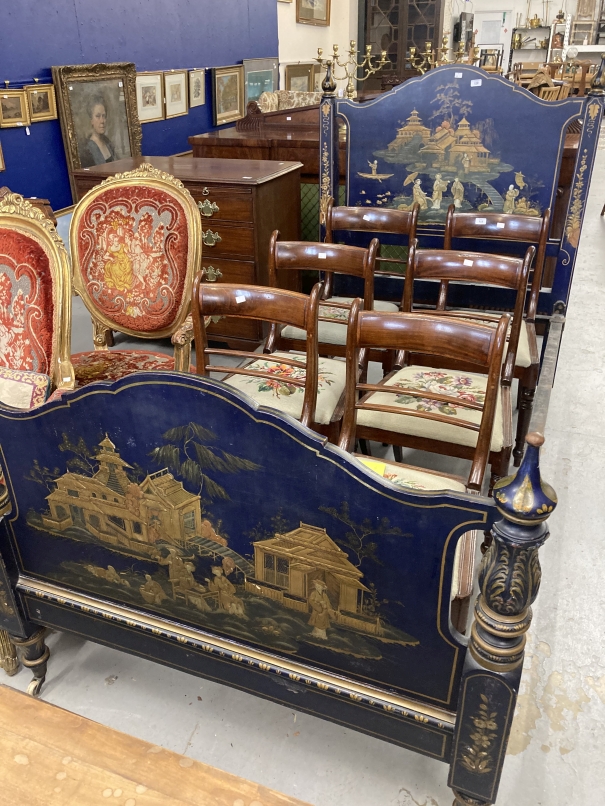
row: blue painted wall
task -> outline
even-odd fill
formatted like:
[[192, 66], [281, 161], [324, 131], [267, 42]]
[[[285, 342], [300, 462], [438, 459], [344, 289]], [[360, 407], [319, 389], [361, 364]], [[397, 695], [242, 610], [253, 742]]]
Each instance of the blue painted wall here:
[[[242, 59], [278, 56], [278, 45], [276, 0], [101, 0], [17, 0], [1, 2], [0, 43], [0, 80], [8, 79], [17, 86], [33, 82], [33, 78], [50, 79], [50, 66], [100, 62], [133, 61], [139, 71], [219, 66], [239, 63]], [[22, 128], [0, 130], [0, 135], [7, 171], [0, 174], [0, 183], [23, 195], [49, 198], [54, 210], [72, 204], [59, 121], [31, 124], [29, 137]], [[210, 77], [207, 73], [206, 104], [193, 109], [185, 116], [143, 125], [143, 154], [148, 155], [166, 155], [188, 150], [187, 136], [212, 129], [212, 99]]]

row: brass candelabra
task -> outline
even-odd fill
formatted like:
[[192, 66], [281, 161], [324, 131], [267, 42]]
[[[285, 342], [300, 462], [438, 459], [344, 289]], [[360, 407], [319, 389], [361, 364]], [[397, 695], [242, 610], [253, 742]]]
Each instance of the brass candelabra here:
[[[351, 40], [349, 49], [344, 57], [339, 53], [339, 46], [334, 44], [331, 60], [334, 70], [337, 66], [344, 70], [344, 74], [340, 76], [334, 73], [335, 80], [347, 80], [345, 94], [347, 98], [352, 99], [355, 95], [355, 88], [354, 81], [364, 81], [379, 70], [391, 64], [386, 52], [382, 51], [379, 58], [371, 56], [371, 45], [366, 45], [365, 54], [362, 60], [358, 61], [358, 52], [355, 40]], [[323, 60], [323, 48], [318, 48], [316, 60], [323, 68], [327, 66], [328, 60]], [[363, 71], [363, 75], [359, 76], [359, 71]]]
[[465, 63], [474, 64], [479, 58], [479, 48], [473, 45], [469, 54], [465, 54], [464, 43], [460, 42], [456, 51], [452, 50], [452, 58], [447, 57], [449, 49], [448, 45], [449, 33], [444, 33], [441, 46], [434, 51], [432, 42], [428, 41], [425, 44], [425, 52], [418, 52], [417, 47], [411, 46], [409, 52], [409, 60], [411, 64], [420, 74], [424, 74], [428, 70], [441, 65], [467, 62]]

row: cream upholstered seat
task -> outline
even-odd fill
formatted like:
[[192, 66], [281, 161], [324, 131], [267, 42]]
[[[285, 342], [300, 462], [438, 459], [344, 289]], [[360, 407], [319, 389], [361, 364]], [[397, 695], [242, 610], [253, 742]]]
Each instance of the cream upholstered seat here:
[[[318, 341], [325, 344], [346, 345], [347, 327], [349, 312], [346, 308], [336, 307], [325, 303], [319, 305]], [[282, 338], [298, 339], [303, 340], [306, 334], [302, 329], [289, 326], [282, 330]], [[396, 312], [398, 307], [395, 303], [374, 300], [374, 310]], [[353, 302], [353, 298], [345, 297], [331, 297], [329, 301], [349, 305]], [[327, 318], [334, 321], [325, 321]]]
[[[382, 382], [386, 386], [401, 386], [401, 396], [390, 393], [375, 392], [367, 399], [370, 404], [401, 408], [401, 414], [363, 409], [357, 413], [357, 426], [375, 428], [475, 448], [479, 431], [462, 427], [456, 422], [465, 421], [480, 425], [483, 411], [456, 407], [455, 402], [457, 398], [462, 403], [484, 403], [488, 376], [475, 373], [435, 369], [413, 365], [396, 371]], [[505, 444], [505, 432], [508, 444], [510, 440], [510, 428], [506, 428], [500, 391], [497, 400], [490, 448], [491, 452], [499, 452]], [[405, 394], [407, 389], [452, 397], [452, 401], [445, 402]], [[415, 416], [404, 416], [405, 409], [412, 411], [429, 412], [447, 417], [448, 423]]]
[[[307, 363], [305, 354], [277, 352], [267, 356], [262, 356], [257, 360], [246, 364], [246, 370], [259, 371], [272, 376], [271, 379], [242, 375], [234, 375], [226, 379], [225, 383], [242, 391], [263, 405], [278, 409], [298, 419], [301, 417], [304, 395], [304, 387], [289, 384], [289, 380], [295, 379], [301, 381], [305, 381], [306, 373], [304, 369], [281, 363], [280, 358], [294, 358], [302, 363]], [[326, 425], [330, 423], [343, 394], [345, 386], [346, 366], [344, 361], [319, 357], [318, 370], [318, 387], [315, 420], [318, 424]]]
[[413, 490], [428, 491], [450, 490], [458, 492], [466, 492], [466, 486], [462, 480], [454, 477], [417, 468], [396, 462], [385, 461], [358, 455], [359, 461], [371, 470], [383, 478], [400, 487]]

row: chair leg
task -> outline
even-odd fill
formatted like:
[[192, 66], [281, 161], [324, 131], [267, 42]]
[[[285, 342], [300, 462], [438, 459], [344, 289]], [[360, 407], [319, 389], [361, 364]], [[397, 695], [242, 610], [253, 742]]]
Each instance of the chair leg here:
[[601, 216], [604, 216], [605, 214], [605, 204], [604, 204], [602, 209], [601, 212]]
[[360, 452], [364, 455], [368, 456], [372, 456], [370, 448], [367, 439], [358, 439], [359, 448]]
[[450, 617], [453, 625], [462, 635], [466, 634], [468, 616], [470, 608], [471, 597], [470, 595], [465, 597], [457, 597], [452, 600], [451, 604]]
[[535, 388], [520, 386], [520, 400], [518, 412], [516, 439], [513, 455], [515, 467], [519, 467], [523, 458], [525, 447], [525, 438], [528, 432], [530, 424], [533, 407], [533, 403], [535, 392]]
[[393, 449], [394, 457], [396, 462], [403, 463], [403, 454], [402, 447], [398, 445], [393, 445]]

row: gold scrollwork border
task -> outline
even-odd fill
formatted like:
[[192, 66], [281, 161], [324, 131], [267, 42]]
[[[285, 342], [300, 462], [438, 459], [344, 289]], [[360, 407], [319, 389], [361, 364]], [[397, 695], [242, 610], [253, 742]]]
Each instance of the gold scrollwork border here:
[[17, 193], [0, 192], [0, 225], [9, 229], [19, 231], [36, 242], [44, 251], [48, 258], [52, 282], [53, 319], [52, 353], [48, 374], [51, 378], [53, 388], [68, 390], [75, 388], [74, 372], [71, 362], [71, 271], [69, 258], [64, 244], [50, 219], [41, 211]]
[[53, 82], [56, 90], [59, 115], [73, 199], [77, 199], [73, 171], [82, 168], [69, 94], [69, 83], [117, 79], [122, 80], [126, 107], [127, 124], [132, 157], [141, 156], [142, 130], [138, 116], [136, 94], [136, 68], [133, 62], [118, 62], [81, 65], [52, 66]]

